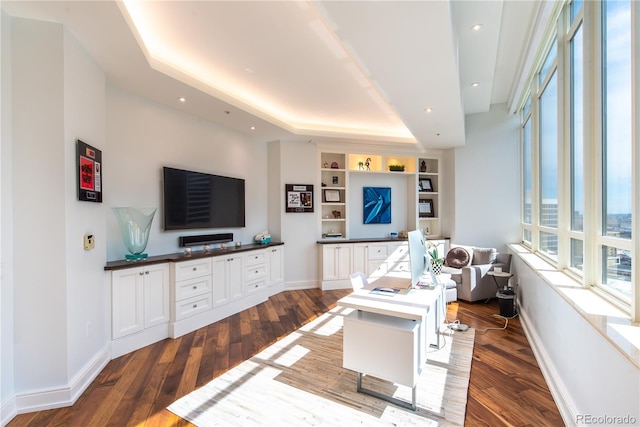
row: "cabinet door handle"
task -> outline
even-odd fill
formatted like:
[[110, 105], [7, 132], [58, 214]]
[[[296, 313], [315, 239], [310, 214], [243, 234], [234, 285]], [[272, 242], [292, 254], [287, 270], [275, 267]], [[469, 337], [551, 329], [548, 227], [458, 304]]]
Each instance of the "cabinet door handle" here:
[[197, 290], [197, 286], [193, 286], [194, 291], [196, 288]]
[[144, 274], [144, 272], [142, 271], [138, 273], [140, 274], [138, 275], [143, 276]]
[[145, 274], [148, 275], [149, 273], [149, 271], [145, 271]]
[[193, 267], [192, 270], [193, 271], [197, 271], [197, 267]]
[[197, 308], [197, 304], [195, 304], [194, 303], [193, 308]]

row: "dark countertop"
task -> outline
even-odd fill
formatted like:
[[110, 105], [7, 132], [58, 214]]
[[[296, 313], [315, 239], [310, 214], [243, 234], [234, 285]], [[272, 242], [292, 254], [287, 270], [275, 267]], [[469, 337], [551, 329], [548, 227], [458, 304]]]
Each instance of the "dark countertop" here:
[[[351, 239], [343, 238], [327, 238], [317, 241], [318, 244], [348, 243], [359, 243], [382, 242], [406, 242], [408, 238], [400, 238], [382, 237], [380, 238], [349, 238]], [[430, 236], [427, 240], [448, 240], [450, 237], [436, 236]]]
[[202, 250], [198, 251], [193, 251], [188, 255], [183, 252], [162, 255], [152, 256], [138, 260], [127, 260], [125, 259], [107, 262], [103, 270], [109, 271], [116, 270], [147, 265], [157, 264], [167, 262], [179, 262], [202, 258], [220, 256], [277, 246], [285, 244], [282, 242], [272, 242], [264, 244], [254, 243], [248, 244], [244, 244], [239, 247], [229, 245], [226, 249], [216, 248], [206, 251]]

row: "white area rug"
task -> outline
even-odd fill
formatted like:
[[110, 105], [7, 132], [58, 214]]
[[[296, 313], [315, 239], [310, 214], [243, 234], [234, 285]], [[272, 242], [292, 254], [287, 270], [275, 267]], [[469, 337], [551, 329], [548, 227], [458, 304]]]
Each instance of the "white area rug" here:
[[[429, 360], [420, 377], [417, 387], [417, 411], [412, 411], [356, 391], [356, 373], [342, 367], [342, 320], [351, 310], [339, 307], [313, 321], [197, 390], [178, 400], [168, 407], [170, 411], [200, 427], [221, 426], [350, 426], [358, 424], [369, 426], [463, 426], [475, 331], [457, 332], [453, 337], [445, 336], [445, 347], [429, 353]], [[363, 386], [411, 402], [411, 388], [364, 375]]]

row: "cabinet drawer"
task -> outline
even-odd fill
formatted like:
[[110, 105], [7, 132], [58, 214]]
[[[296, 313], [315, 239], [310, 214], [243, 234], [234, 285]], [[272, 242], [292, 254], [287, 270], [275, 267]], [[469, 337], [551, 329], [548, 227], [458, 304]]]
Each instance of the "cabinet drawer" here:
[[261, 250], [262, 251], [253, 251], [250, 253], [245, 255], [244, 263], [245, 265], [246, 266], [266, 263], [267, 259], [267, 257], [266, 259], [267, 254], [266, 252]]
[[180, 281], [194, 278], [198, 277], [202, 277], [211, 274], [211, 258], [204, 258], [196, 260], [189, 261], [179, 262], [175, 264], [175, 280]]
[[245, 269], [245, 281], [250, 281], [263, 278], [266, 278], [267, 272], [266, 265], [258, 265], [251, 267]]
[[175, 283], [175, 299], [178, 301], [200, 295], [212, 291], [212, 276], [206, 276], [178, 282]]
[[256, 281], [248, 282], [246, 285], [246, 292], [249, 294], [259, 291], [265, 288], [266, 286], [266, 280], [258, 280]]
[[368, 256], [370, 260], [383, 260], [387, 259], [388, 255], [388, 246], [385, 244], [369, 244], [369, 251]]
[[176, 303], [176, 321], [180, 320], [211, 309], [212, 305], [212, 293], [207, 293], [207, 294], [190, 298]]

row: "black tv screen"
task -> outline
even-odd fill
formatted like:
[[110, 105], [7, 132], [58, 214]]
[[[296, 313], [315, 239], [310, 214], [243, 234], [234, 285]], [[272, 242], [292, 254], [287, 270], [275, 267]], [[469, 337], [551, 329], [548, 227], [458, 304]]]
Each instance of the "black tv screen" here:
[[245, 183], [244, 179], [228, 177], [167, 167], [163, 167], [163, 193], [164, 225], [165, 230], [245, 227]]

